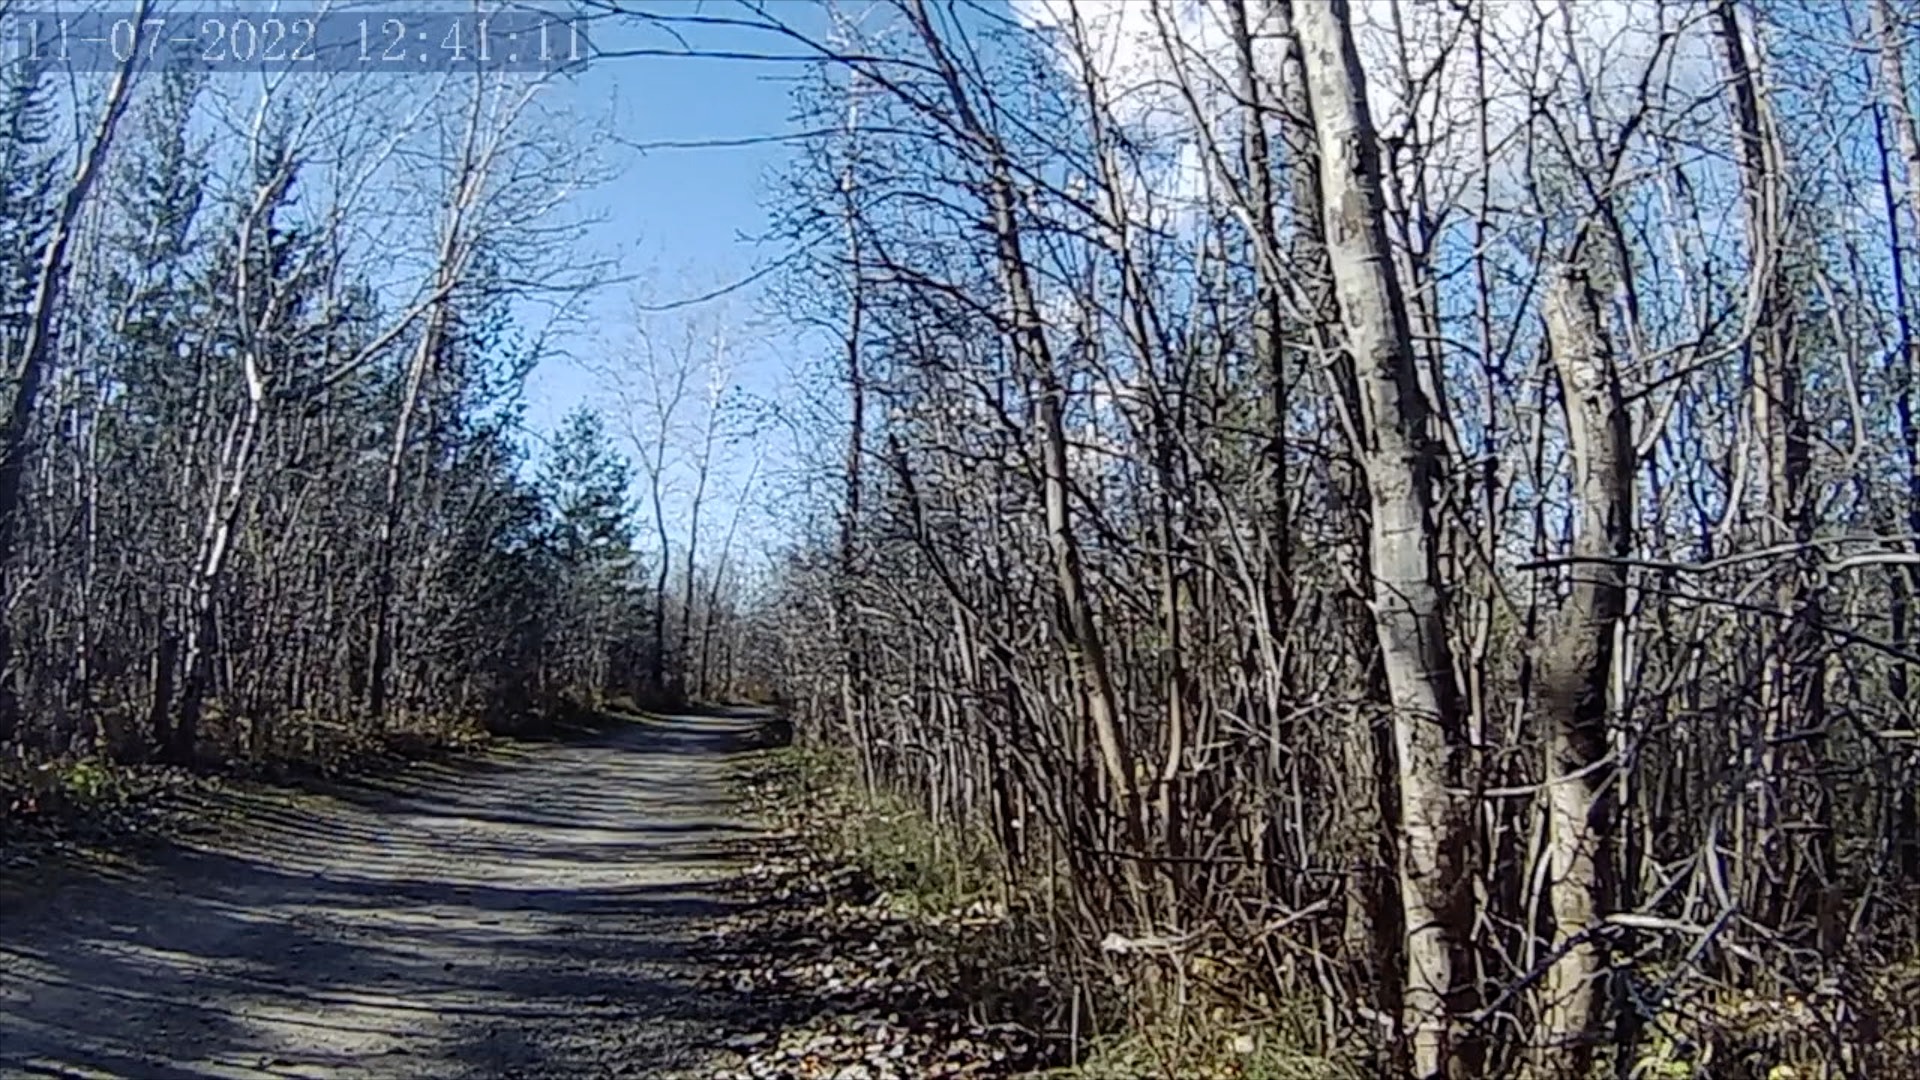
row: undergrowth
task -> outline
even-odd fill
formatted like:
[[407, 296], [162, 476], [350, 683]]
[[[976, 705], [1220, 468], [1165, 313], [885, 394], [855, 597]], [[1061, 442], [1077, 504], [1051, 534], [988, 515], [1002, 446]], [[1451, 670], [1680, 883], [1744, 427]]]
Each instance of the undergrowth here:
[[[912, 805], [889, 794], [864, 791], [842, 757], [813, 748], [788, 746], [755, 754], [740, 779], [750, 814], [779, 828], [756, 846], [757, 861], [743, 879], [756, 897], [751, 929], [733, 933], [729, 961], [748, 955], [768, 958], [767, 968], [740, 974], [786, 1008], [788, 1035], [840, 1022], [861, 1029], [868, 1040], [907, 1037], [910, 1043], [903, 1060], [855, 1062], [875, 1076], [1001, 1077], [1021, 1075], [1065, 1059], [1065, 1045], [1048, 1031], [1058, 1000], [1047, 969], [1035, 962], [1029, 926], [1009, 911], [1008, 893], [988, 843], [936, 827]], [[789, 1046], [769, 1043], [740, 1075], [817, 1075], [790, 1071]]]
[[829, 813], [822, 816], [833, 832], [821, 838], [833, 852], [865, 871], [896, 905], [912, 912], [929, 914], [958, 909], [977, 903], [1004, 905], [1009, 898], [990, 840], [980, 834], [942, 829], [909, 800], [887, 790], [863, 790], [851, 761], [843, 755], [812, 748], [795, 747], [777, 752], [775, 767], [784, 759], [803, 795], [820, 802]]
[[99, 844], [145, 832], [166, 819], [170, 797], [233, 779], [285, 784], [380, 776], [423, 760], [445, 759], [479, 750], [498, 738], [521, 739], [567, 738], [626, 722], [622, 714], [638, 710], [631, 702], [610, 702], [604, 710], [564, 700], [553, 707], [488, 718], [396, 717], [381, 729], [353, 719], [331, 722], [302, 714], [271, 725], [228, 716], [213, 708], [203, 722], [198, 760], [192, 767], [148, 761], [139, 746], [105, 744], [42, 758], [0, 757], [0, 867], [29, 865], [50, 850], [71, 844]]
[[[849, 869], [880, 904], [927, 920], [973, 921], [968, 933], [955, 936], [945, 966], [951, 987], [982, 1024], [1010, 1023], [1033, 1033], [1048, 1046], [1046, 1067], [1019, 1075], [1070, 1080], [1182, 1077], [1246, 1080], [1357, 1080], [1374, 1074], [1357, 1063], [1337, 1061], [1303, 1049], [1312, 1024], [1311, 1002], [1275, 1004], [1245, 992], [1251, 982], [1215, 963], [1213, 972], [1182, 972], [1183, 1002], [1172, 1005], [1164, 988], [1172, 981], [1158, 957], [1104, 957], [1090, 970], [1086, 956], [1069, 956], [1045, 917], [1053, 900], [1034, 887], [1010, 884], [1001, 855], [990, 834], [938, 825], [913, 799], [886, 789], [866, 789], [850, 756], [831, 748], [803, 745], [762, 753], [747, 769], [745, 786], [758, 794], [761, 815], [782, 819], [798, 840], [829, 864]], [[1073, 1004], [1076, 996], [1114, 1014], [1134, 1017], [1122, 1032], [1088, 1033]], [[1201, 982], [1225, 989], [1211, 993], [1191, 990]]]
[[[796, 746], [760, 756], [754, 777], [790, 806], [807, 842], [832, 865], [852, 867], [887, 907], [936, 918], [959, 912], [985, 913], [982, 930], [956, 939], [947, 977], [982, 1022], [1014, 1021], [1039, 1034], [1058, 1063], [1027, 1075], [1069, 1080], [1165, 1077], [1249, 1080], [1361, 1080], [1381, 1074], [1359, 1048], [1344, 1058], [1316, 1046], [1324, 1000], [1273, 1000], [1232, 942], [1197, 938], [1177, 955], [1144, 951], [1093, 957], [1072, 950], [1069, 932], [1049, 933], [1043, 921], [1049, 898], [1008, 881], [992, 837], [940, 827], [911, 799], [894, 792], [865, 790], [849, 758], [832, 750]], [[1920, 1077], [1920, 973], [1910, 952], [1893, 949], [1871, 961], [1834, 958], [1809, 992], [1742, 992], [1699, 975], [1677, 980], [1664, 1009], [1650, 1018], [1627, 1073], [1645, 1080], [1802, 1080], [1831, 1076]], [[1063, 1004], [1094, 997], [1107, 1016], [1127, 1018], [1099, 1033], [1072, 1032]], [[1650, 969], [1642, 974], [1663, 982], [1663, 972]]]

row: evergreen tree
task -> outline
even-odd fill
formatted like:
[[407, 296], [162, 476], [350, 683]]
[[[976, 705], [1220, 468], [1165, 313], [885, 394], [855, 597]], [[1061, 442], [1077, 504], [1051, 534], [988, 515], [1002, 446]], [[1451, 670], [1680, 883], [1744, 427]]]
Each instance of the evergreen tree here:
[[645, 669], [636, 650], [646, 626], [643, 581], [633, 554], [634, 526], [630, 502], [632, 466], [616, 449], [600, 415], [582, 406], [564, 417], [539, 476], [548, 507], [547, 542], [561, 576], [555, 622], [560, 635], [552, 653], [558, 679], [567, 692], [589, 697], [615, 688], [637, 696], [657, 688], [640, 686], [638, 676]]

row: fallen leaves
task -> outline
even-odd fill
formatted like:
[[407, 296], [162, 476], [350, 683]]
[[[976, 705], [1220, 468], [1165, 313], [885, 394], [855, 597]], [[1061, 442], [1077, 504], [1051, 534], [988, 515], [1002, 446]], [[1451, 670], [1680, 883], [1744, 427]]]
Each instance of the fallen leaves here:
[[74, 854], [160, 829], [176, 827], [186, 815], [184, 799], [211, 789], [214, 781], [181, 768], [167, 766], [107, 767], [86, 761], [84, 770], [80, 765], [10, 765], [0, 771], [0, 843], [0, 868], [25, 870], [49, 858]]
[[[983, 1015], [976, 993], [984, 940], [1005, 927], [1007, 914], [1000, 904], [980, 900], [951, 911], [924, 912], [897, 902], [861, 868], [814, 843], [828, 832], [820, 805], [797, 805], [766, 785], [747, 791], [760, 813], [784, 826], [757, 845], [739, 886], [755, 900], [742, 913], [714, 925], [696, 946], [713, 985], [756, 1004], [759, 1017], [752, 1030], [722, 1031], [715, 1040], [728, 1057], [717, 1080], [979, 1080], [1020, 1075], [1052, 1063], [1053, 1043], [1020, 1025]], [[1045, 993], [1044, 974], [1000, 968], [991, 971], [998, 997]]]

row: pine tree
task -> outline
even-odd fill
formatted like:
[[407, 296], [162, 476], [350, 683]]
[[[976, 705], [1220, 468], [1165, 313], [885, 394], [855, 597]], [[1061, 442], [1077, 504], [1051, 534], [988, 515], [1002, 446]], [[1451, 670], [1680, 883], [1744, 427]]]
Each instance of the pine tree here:
[[555, 624], [562, 634], [555, 651], [557, 674], [565, 692], [592, 699], [617, 689], [630, 693], [641, 690], [632, 677], [642, 668], [631, 646], [642, 637], [643, 594], [633, 553], [634, 527], [630, 503], [631, 465], [615, 448], [600, 415], [583, 406], [568, 414], [560, 425], [539, 477], [548, 505], [547, 542], [562, 576]]

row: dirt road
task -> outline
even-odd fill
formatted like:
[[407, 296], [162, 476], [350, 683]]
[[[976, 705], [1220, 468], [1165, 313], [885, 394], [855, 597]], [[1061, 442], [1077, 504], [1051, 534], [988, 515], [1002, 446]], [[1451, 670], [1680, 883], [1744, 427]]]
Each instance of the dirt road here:
[[745, 717], [637, 723], [586, 741], [525, 746], [316, 795], [260, 791], [220, 798], [234, 825], [153, 849], [123, 865], [64, 873], [58, 883], [0, 894], [0, 1077], [528, 1077], [661, 1076], [691, 1068], [741, 1004], [697, 985], [684, 947], [691, 932], [726, 903], [711, 888], [727, 871], [726, 839], [747, 834], [719, 799], [726, 754], [755, 722]]

